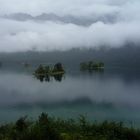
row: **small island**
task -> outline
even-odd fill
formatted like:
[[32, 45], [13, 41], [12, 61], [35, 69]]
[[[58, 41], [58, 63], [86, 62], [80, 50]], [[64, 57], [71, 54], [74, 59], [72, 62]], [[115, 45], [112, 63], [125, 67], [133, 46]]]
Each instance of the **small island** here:
[[34, 74], [36, 78], [40, 80], [42, 83], [44, 80], [49, 82], [51, 77], [55, 77], [53, 78], [57, 81], [61, 81], [63, 76], [65, 72], [65, 71], [62, 64], [61, 63], [57, 63], [53, 66], [46, 65], [48, 66], [39, 65], [39, 67], [35, 70]]
[[95, 70], [100, 70], [104, 69], [104, 63], [102, 62], [98, 62], [90, 61], [88, 62], [84, 62], [80, 63], [80, 70], [84, 71], [85, 70], [90, 70], [88, 71]]

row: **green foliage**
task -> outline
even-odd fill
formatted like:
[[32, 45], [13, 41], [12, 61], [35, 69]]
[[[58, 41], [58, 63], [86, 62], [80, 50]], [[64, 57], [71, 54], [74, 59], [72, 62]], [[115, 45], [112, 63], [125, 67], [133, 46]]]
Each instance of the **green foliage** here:
[[41, 74], [39, 75], [45, 74], [45, 68], [41, 65], [35, 70], [35, 74]]
[[45, 68], [45, 73], [49, 73], [51, 70], [50, 66], [45, 66], [44, 70]]
[[63, 76], [65, 72], [65, 71], [61, 63], [56, 63], [53, 67], [49, 66], [45, 66], [41, 65], [36, 69], [34, 73], [35, 77], [41, 81], [42, 83], [45, 79], [45, 81], [49, 82], [52, 76], [56, 81], [60, 81], [59, 82], [61, 81]]
[[53, 67], [49, 66], [45, 66], [41, 65], [36, 69], [34, 74], [37, 75], [52, 75], [63, 74], [65, 71], [61, 63], [56, 63]]
[[81, 115], [78, 120], [78, 121], [72, 119], [62, 120], [64, 119], [49, 117], [47, 113], [42, 113], [38, 118], [36, 121], [29, 121], [26, 117], [22, 117], [13, 124], [0, 125], [0, 140], [140, 140], [140, 130], [132, 128], [125, 127], [122, 122], [116, 123], [118, 122], [110, 122], [106, 121], [101, 123], [88, 122], [86, 118], [85, 117]]
[[84, 62], [80, 63], [80, 69], [83, 70], [94, 70], [103, 69], [104, 67], [104, 63], [102, 62], [96, 62], [90, 61], [88, 62]]

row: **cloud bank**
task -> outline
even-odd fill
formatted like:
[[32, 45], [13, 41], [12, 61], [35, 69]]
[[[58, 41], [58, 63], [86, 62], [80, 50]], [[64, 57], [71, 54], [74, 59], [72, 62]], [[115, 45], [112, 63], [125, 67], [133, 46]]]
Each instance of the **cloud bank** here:
[[[0, 21], [0, 52], [7, 52], [24, 51], [33, 50], [42, 51], [63, 50], [67, 50], [73, 48], [79, 48], [83, 49], [90, 48], [97, 48], [103, 46], [116, 47], [120, 47], [130, 42], [136, 44], [140, 43], [140, 7], [140, 1], [138, 0], [82, 0], [27, 0], [20, 1], [18, 0], [0, 0], [0, 6], [1, 4], [0, 13], [1, 16]], [[62, 18], [64, 17], [69, 17], [70, 22], [67, 23], [62, 21], [52, 20], [34, 20], [30, 19], [23, 21], [16, 20], [15, 18], [5, 18], [4, 14], [5, 15], [10, 15], [16, 13], [25, 13], [29, 15], [36, 16], [40, 15], [43, 13], [51, 13]], [[82, 19], [81, 22], [90, 20], [90, 24], [88, 26], [75, 24], [71, 17], [76, 21], [77, 20]]]

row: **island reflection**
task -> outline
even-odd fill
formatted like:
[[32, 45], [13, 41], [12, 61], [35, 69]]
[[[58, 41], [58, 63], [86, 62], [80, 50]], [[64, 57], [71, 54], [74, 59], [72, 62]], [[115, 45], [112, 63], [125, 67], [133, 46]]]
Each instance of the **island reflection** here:
[[64, 76], [64, 74], [51, 75], [45, 74], [47, 75], [35, 75], [35, 78], [39, 80], [41, 82], [49, 82], [54, 80], [58, 82], [61, 82], [63, 80]]

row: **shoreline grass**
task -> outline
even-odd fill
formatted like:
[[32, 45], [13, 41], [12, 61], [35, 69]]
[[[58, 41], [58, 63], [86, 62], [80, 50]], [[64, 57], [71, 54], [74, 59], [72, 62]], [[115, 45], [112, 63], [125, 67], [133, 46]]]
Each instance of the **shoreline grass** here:
[[22, 117], [18, 119], [15, 123], [10, 123], [3, 125], [0, 126], [0, 140], [140, 140], [140, 130], [138, 129], [126, 127], [122, 122], [111, 122], [105, 121], [101, 123], [89, 122], [85, 117], [81, 115], [77, 120], [71, 119], [64, 120], [64, 119], [47, 116], [49, 115], [45, 113], [42, 113], [38, 118], [37, 120], [30, 120], [26, 117]]

